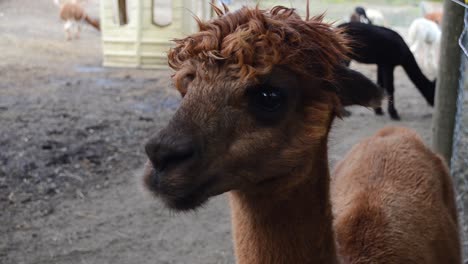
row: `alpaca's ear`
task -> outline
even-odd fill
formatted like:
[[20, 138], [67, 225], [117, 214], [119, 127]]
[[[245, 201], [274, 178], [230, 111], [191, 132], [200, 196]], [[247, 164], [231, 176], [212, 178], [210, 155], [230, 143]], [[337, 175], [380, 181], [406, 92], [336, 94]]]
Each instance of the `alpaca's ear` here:
[[340, 99], [343, 106], [354, 105], [358, 105], [374, 107], [380, 106], [384, 95], [383, 89], [362, 74], [347, 67], [343, 66], [336, 70], [334, 85], [334, 87]]

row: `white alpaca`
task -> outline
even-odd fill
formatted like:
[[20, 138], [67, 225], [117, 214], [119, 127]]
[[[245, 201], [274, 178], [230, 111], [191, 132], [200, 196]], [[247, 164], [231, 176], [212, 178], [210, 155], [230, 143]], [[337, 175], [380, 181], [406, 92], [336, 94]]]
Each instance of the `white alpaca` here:
[[418, 18], [413, 21], [409, 29], [409, 33], [408, 38], [410, 48], [417, 60], [421, 62], [422, 67], [429, 71], [433, 76], [437, 73], [439, 57], [440, 45], [441, 32], [437, 24], [430, 20], [423, 18]]

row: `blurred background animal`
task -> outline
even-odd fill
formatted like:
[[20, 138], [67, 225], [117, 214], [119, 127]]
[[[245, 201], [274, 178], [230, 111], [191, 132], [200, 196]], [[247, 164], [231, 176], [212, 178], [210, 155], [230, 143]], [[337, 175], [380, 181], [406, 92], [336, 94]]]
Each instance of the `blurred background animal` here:
[[442, 21], [443, 13], [443, 11], [440, 6], [434, 4], [426, 1], [422, 1], [419, 5], [420, 7], [421, 13], [423, 17], [434, 22], [440, 26]]
[[[416, 61], [410, 49], [400, 35], [396, 32], [390, 29], [384, 27], [361, 23], [353, 22], [338, 25], [339, 28], [344, 28], [352, 40], [351, 51], [348, 55], [351, 59], [361, 63], [377, 65], [377, 83], [386, 90], [388, 97], [388, 111], [392, 119], [399, 121], [400, 117], [395, 107], [394, 88], [394, 70], [396, 66], [401, 65], [410, 79], [426, 100], [429, 105], [433, 106], [434, 102], [435, 88], [435, 81], [431, 81], [423, 74]], [[375, 109], [376, 114], [381, 115], [384, 113], [380, 107]]]
[[54, 0], [54, 2], [60, 9], [59, 15], [61, 20], [65, 22], [64, 27], [65, 36], [68, 41], [74, 38], [78, 39], [80, 36], [81, 28], [83, 23], [86, 23], [93, 27], [97, 30], [100, 31], [100, 24], [98, 19], [92, 18], [87, 14], [81, 4], [86, 1], [71, 0], [73, 1], [62, 2], [59, 0]]
[[385, 21], [384, 15], [379, 11], [375, 9], [365, 9], [365, 8], [361, 6], [357, 6], [351, 16], [350, 22], [359, 22], [367, 24], [384, 25], [386, 24]]
[[440, 47], [441, 31], [438, 25], [434, 22], [425, 18], [416, 18], [411, 24], [409, 30], [408, 36], [408, 40], [410, 48], [417, 60], [426, 71], [435, 76], [437, 72], [438, 66]]
[[441, 12], [431, 12], [426, 14], [425, 13], [424, 18], [425, 18], [432, 21], [436, 23], [440, 26], [442, 21], [443, 15], [443, 13]]
[[364, 8], [360, 6], [356, 7], [354, 12], [351, 16], [350, 22], [359, 22], [367, 24], [372, 24], [372, 23], [368, 17]]

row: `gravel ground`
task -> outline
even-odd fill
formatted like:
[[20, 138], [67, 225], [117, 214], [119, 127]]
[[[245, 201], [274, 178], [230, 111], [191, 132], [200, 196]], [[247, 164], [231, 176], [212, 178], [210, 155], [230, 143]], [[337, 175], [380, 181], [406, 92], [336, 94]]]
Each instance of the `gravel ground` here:
[[[62, 25], [57, 16], [57, 9], [50, 0], [5, 0], [0, 2], [0, 42], [2, 57], [0, 61], [0, 209], [0, 263], [10, 264], [29, 263], [215, 263], [233, 263], [229, 211], [226, 196], [215, 197], [203, 208], [191, 214], [176, 214], [142, 193], [140, 175], [145, 158], [143, 151], [144, 142], [167, 122], [181, 101], [169, 82], [170, 71], [101, 68], [100, 34], [89, 27], [84, 28], [81, 40], [70, 42], [64, 40]], [[370, 110], [354, 107], [352, 117], [335, 122], [330, 141], [330, 160], [333, 165], [353, 144], [386, 125], [405, 125], [419, 132], [426, 142], [430, 143], [432, 111], [399, 67], [396, 71], [396, 104], [403, 120], [395, 123], [386, 116], [377, 118]], [[351, 65], [375, 79], [375, 66]], [[91, 3], [88, 7], [91, 14], [97, 14], [97, 7]]]

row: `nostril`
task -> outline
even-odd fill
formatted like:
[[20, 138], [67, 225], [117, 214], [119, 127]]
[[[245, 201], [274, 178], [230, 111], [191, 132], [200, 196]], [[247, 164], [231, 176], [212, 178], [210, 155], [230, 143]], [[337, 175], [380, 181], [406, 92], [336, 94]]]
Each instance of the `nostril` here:
[[195, 153], [194, 149], [191, 144], [164, 144], [160, 142], [150, 141], [145, 145], [145, 151], [148, 157], [152, 163], [155, 169], [160, 171], [164, 170], [169, 167], [176, 166], [192, 158]]

